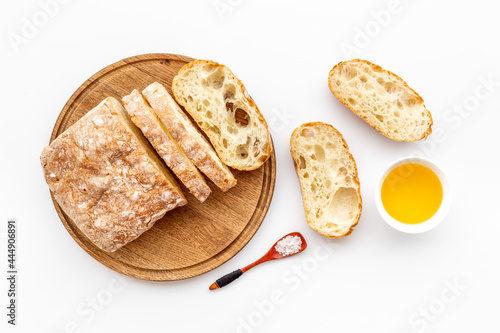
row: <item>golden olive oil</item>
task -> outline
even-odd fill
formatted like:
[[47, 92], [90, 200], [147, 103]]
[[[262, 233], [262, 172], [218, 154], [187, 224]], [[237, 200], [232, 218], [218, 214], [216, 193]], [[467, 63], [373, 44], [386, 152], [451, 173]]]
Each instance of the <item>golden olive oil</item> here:
[[406, 163], [395, 168], [388, 174], [383, 183], [381, 191], [381, 197], [383, 205], [388, 214], [395, 219], [401, 222], [409, 224], [415, 224], [423, 222], [432, 217], [438, 210], [442, 202], [443, 196], [443, 190], [441, 182], [435, 173], [427, 167], [416, 163]]

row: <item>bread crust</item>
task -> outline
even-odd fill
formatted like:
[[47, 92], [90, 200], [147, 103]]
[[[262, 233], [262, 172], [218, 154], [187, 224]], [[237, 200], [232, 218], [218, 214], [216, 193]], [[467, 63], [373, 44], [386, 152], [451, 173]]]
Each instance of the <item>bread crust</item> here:
[[[329, 124], [317, 121], [313, 122], [305, 123], [295, 129], [292, 133], [290, 140], [290, 150], [294, 164], [295, 171], [299, 179], [301, 192], [303, 199], [306, 220], [310, 228], [318, 232], [323, 236], [330, 238], [339, 238], [347, 236], [351, 234], [358, 223], [360, 219], [362, 210], [362, 199], [360, 191], [360, 183], [358, 175], [358, 171], [356, 163], [343, 136], [336, 128]], [[316, 126], [324, 126], [334, 132], [342, 141], [342, 146], [350, 161], [353, 163], [354, 171], [352, 179], [356, 186], [356, 192], [358, 201], [357, 212], [353, 222], [348, 230], [344, 234], [338, 235], [332, 235], [324, 232], [320, 229], [314, 227], [311, 217], [315, 213], [307, 208], [305, 194], [306, 190], [304, 181], [300, 175], [299, 167], [300, 163], [300, 155], [295, 151], [297, 136], [298, 138], [300, 132], [305, 128], [310, 127], [314, 127]]]
[[183, 66], [174, 79], [172, 85], [172, 90], [176, 101], [186, 109], [197, 122], [196, 115], [190, 111], [188, 106], [183, 102], [177, 89], [178, 84], [177, 83], [183, 72], [188, 71], [194, 67], [197, 66], [209, 65], [222, 68], [230, 74], [238, 86], [238, 88], [242, 91], [247, 102], [254, 110], [259, 122], [265, 126], [267, 139], [265, 149], [260, 155], [259, 159], [255, 164], [248, 166], [237, 164], [233, 161], [226, 158], [224, 156], [221, 152], [225, 149], [219, 141], [213, 139], [210, 133], [201, 128], [207, 135], [222, 161], [233, 168], [245, 171], [249, 171], [257, 169], [266, 162], [271, 155], [273, 148], [271, 142], [271, 138], [268, 126], [266, 121], [255, 102], [249, 94], [241, 80], [226, 66], [210, 60], [196, 60]]
[[155, 82], [144, 89], [142, 93], [149, 103], [155, 113], [187, 155], [199, 169], [202, 172], [224, 192], [235, 186], [237, 182], [230, 170], [226, 166], [222, 164], [214, 150], [197, 129], [191, 122], [161, 84]]
[[176, 184], [167, 177], [168, 171], [159, 169], [157, 162], [152, 160], [137, 138], [134, 132], [124, 123], [126, 112], [115, 98], [107, 98], [64, 132], [42, 151], [41, 162], [45, 179], [55, 199], [63, 210], [86, 236], [98, 247], [107, 252], [112, 252], [138, 237], [153, 226], [156, 221], [164, 216], [167, 211], [187, 203], [186, 199]]
[[[353, 60], [343, 61], [334, 66], [329, 73], [328, 80], [328, 85], [331, 91], [341, 103], [379, 132], [390, 139], [397, 141], [414, 142], [424, 139], [432, 133], [433, 120], [430, 111], [425, 107], [423, 98], [414, 90], [400, 77], [394, 73], [384, 69], [378, 65], [362, 59], [351, 59]], [[407, 137], [403, 139], [398, 138], [383, 130], [379, 124], [370, 120], [366, 115], [350, 105], [346, 98], [340, 95], [332, 84], [334, 75], [339, 72], [339, 68], [347, 64], [351, 64], [356, 62], [360, 62], [368, 65], [373, 68], [378, 72], [382, 72], [398, 81], [404, 87], [414, 93], [416, 97], [422, 104], [425, 110], [427, 116], [430, 120], [430, 124], [426, 132], [425, 132], [419, 137]]]
[[142, 96], [137, 90], [133, 90], [131, 94], [122, 98], [125, 108], [134, 124], [139, 128], [168, 166], [186, 187], [200, 202], [204, 202], [211, 193], [210, 187], [206, 183], [203, 177], [198, 171], [194, 165], [161, 122]]

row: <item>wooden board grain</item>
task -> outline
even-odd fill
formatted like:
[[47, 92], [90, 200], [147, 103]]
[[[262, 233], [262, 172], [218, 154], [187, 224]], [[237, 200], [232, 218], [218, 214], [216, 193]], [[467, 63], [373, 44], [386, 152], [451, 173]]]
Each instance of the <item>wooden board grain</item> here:
[[[159, 281], [179, 280], [195, 276], [210, 271], [230, 259], [248, 243], [260, 226], [267, 212], [273, 195], [276, 171], [276, 162], [274, 151], [271, 158], [257, 170], [249, 172], [233, 171], [238, 183], [235, 187], [224, 193], [209, 181], [212, 193], [204, 203], [200, 203], [183, 188], [189, 203], [185, 206], [177, 208], [169, 212], [148, 231], [135, 240], [113, 253], [107, 253], [94, 246], [61, 209], [53, 197], [53, 202], [61, 220], [70, 234], [86, 252], [103, 264], [121, 273], [141, 279]], [[65, 105], [55, 124], [51, 138], [51, 142], [59, 135], [105, 98], [111, 96], [119, 100], [134, 89], [141, 91], [148, 85], [155, 81], [162, 83], [171, 94], [172, 80], [182, 66], [195, 59], [183, 56], [170, 54], [146, 54], [128, 58], [115, 63], [98, 72], [78, 88]]]

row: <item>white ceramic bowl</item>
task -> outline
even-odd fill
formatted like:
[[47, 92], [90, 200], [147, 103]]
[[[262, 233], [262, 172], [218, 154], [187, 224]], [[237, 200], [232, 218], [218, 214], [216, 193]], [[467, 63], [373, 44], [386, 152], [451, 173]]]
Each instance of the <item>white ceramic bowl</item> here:
[[[375, 190], [375, 200], [377, 209], [384, 220], [393, 228], [402, 232], [409, 233], [422, 233], [430, 230], [434, 228], [442, 222], [450, 209], [452, 196], [449, 182], [443, 171], [434, 163], [427, 159], [420, 157], [415, 157], [411, 156], [400, 159], [390, 165], [381, 176]], [[383, 205], [381, 197], [381, 189], [384, 181], [388, 174], [395, 168], [406, 163], [414, 163], [424, 165], [433, 171], [437, 176], [442, 184], [443, 192], [443, 197], [442, 202], [437, 212], [429, 219], [423, 222], [416, 224], [409, 224], [403, 223], [395, 219], [388, 214]]]

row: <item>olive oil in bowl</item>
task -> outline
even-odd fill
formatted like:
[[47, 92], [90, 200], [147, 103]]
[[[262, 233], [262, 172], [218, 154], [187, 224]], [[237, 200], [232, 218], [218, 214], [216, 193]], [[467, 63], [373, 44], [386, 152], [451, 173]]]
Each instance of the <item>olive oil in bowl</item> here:
[[429, 168], [421, 164], [415, 163], [407, 163], [396, 167], [386, 177], [382, 185], [381, 194], [383, 206], [389, 215], [400, 222], [411, 224], [420, 223], [430, 219], [438, 210], [442, 202], [443, 194], [443, 190], [442, 185], [437, 175]]
[[391, 164], [382, 175], [375, 192], [375, 200], [377, 209], [384, 220], [391, 226], [400, 231], [408, 233], [420, 233], [430, 230], [442, 222], [448, 212], [451, 205], [451, 189], [447, 178], [441, 169], [431, 161], [420, 157], [407, 157], [399, 160]]

